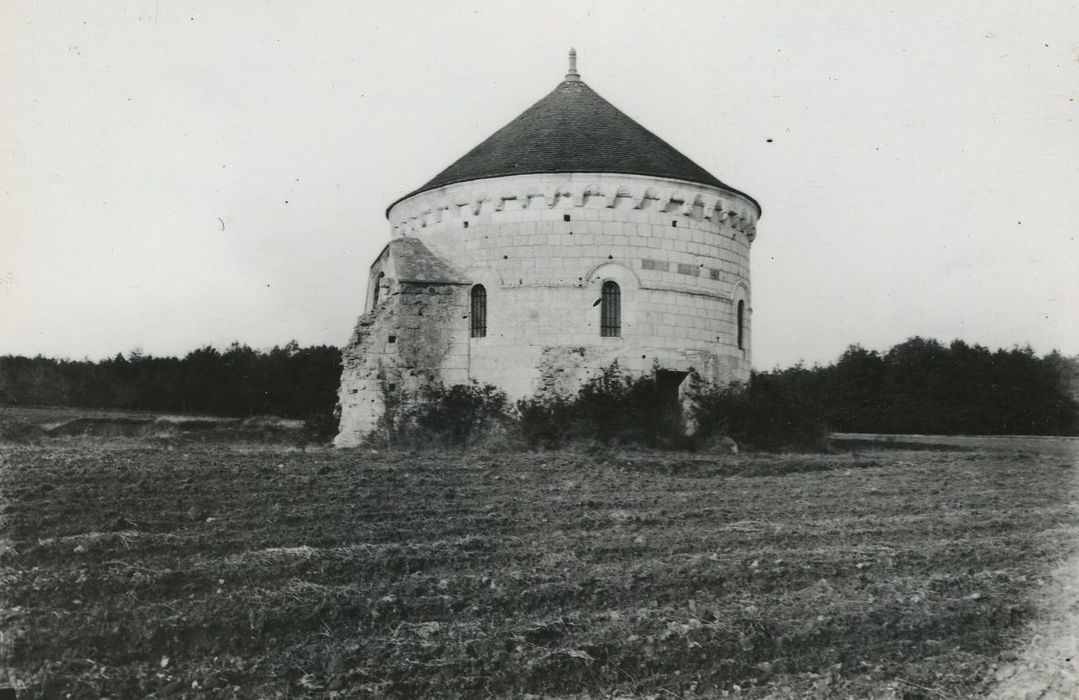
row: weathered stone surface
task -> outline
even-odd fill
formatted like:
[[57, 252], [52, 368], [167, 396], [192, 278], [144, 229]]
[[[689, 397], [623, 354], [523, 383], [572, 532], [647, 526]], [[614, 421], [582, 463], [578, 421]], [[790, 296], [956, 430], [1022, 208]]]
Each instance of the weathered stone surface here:
[[[355, 446], [361, 443], [365, 435], [379, 428], [387, 406], [409, 401], [423, 383], [434, 381], [454, 383], [466, 380], [466, 374], [451, 368], [467, 366], [467, 360], [457, 356], [469, 347], [462, 336], [468, 331], [460, 325], [461, 316], [467, 314], [468, 286], [456, 280], [464, 279], [447, 264], [438, 260], [417, 240], [403, 246], [390, 245], [372, 268], [372, 279], [382, 283], [379, 298], [371, 311], [361, 317], [349, 343], [342, 353], [343, 372], [339, 395], [341, 414], [336, 446]], [[424, 275], [438, 279], [397, 280], [384, 273], [405, 270], [413, 277]]]

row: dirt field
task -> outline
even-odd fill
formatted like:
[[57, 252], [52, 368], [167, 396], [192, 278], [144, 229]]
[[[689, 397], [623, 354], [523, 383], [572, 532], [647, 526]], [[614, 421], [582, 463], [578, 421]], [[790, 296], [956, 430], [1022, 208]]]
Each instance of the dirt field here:
[[888, 449], [829, 455], [723, 456], [662, 454], [388, 455], [364, 452], [189, 444], [149, 446], [139, 441], [62, 438], [36, 446], [0, 446], [2, 639], [10, 683], [24, 689], [19, 697], [347, 697], [619, 696], [646, 697], [962, 697], [984, 694], [1016, 663], [1052, 574], [1074, 553], [1079, 517], [1071, 489], [1076, 463], [1068, 456], [1023, 450], [953, 452]]

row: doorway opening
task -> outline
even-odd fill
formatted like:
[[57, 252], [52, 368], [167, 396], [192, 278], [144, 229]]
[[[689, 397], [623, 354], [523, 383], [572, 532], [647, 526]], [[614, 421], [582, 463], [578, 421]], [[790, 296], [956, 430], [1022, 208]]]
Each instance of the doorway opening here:
[[685, 424], [681, 392], [682, 385], [689, 373], [684, 371], [656, 370], [656, 376], [657, 388], [660, 401], [657, 407], [658, 418], [666, 425], [670, 426], [673, 432], [679, 434], [683, 432]]

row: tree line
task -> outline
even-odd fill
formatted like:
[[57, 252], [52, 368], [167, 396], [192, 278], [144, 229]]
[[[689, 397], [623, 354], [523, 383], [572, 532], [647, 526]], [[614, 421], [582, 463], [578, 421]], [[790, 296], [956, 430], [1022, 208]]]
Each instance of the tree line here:
[[913, 337], [883, 353], [852, 344], [833, 364], [808, 368], [802, 365], [771, 372], [771, 381], [789, 394], [808, 398], [813, 402], [830, 430], [841, 432], [949, 434], [980, 434], [1079, 435], [1079, 357], [1066, 357], [1055, 351], [1040, 357], [1028, 346], [994, 350], [956, 340], [946, 346], [936, 340]]
[[208, 344], [181, 357], [157, 357], [135, 351], [99, 361], [54, 359], [44, 357], [0, 356], [0, 405], [39, 405], [197, 413], [236, 417], [263, 415], [305, 419], [332, 417], [341, 373], [340, 349], [330, 346], [301, 347], [295, 341], [263, 352], [235, 342], [222, 352]]
[[[852, 344], [834, 363], [809, 367], [802, 365], [755, 374], [751, 383], [762, 406], [760, 421], [796, 419], [795, 414], [812, 414], [832, 431], [890, 433], [1079, 435], [1079, 357], [1066, 357], [1056, 352], [1038, 357], [1029, 346], [994, 350], [957, 340], [946, 346], [937, 340], [914, 337], [882, 353]], [[180, 357], [156, 357], [136, 351], [99, 361], [54, 359], [44, 357], [0, 356], [0, 405], [42, 405], [200, 413], [229, 416], [271, 415], [320, 421], [331, 429], [341, 371], [341, 352], [333, 346], [300, 347], [295, 341], [263, 352], [235, 342], [223, 351], [207, 345]]]

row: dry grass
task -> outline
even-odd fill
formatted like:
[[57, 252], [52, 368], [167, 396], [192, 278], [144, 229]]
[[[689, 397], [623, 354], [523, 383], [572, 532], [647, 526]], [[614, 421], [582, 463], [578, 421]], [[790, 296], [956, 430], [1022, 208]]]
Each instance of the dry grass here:
[[1070, 457], [1022, 452], [879, 451], [847, 454], [707, 456], [680, 454], [381, 455], [365, 452], [189, 445], [163, 451], [136, 441], [68, 440], [0, 448], [4, 547], [0, 547], [7, 666], [27, 697], [278, 696], [360, 697], [578, 695], [797, 697], [964, 697], [985, 691], [994, 664], [1006, 661], [1033, 614], [1032, 596], [1077, 533]]

